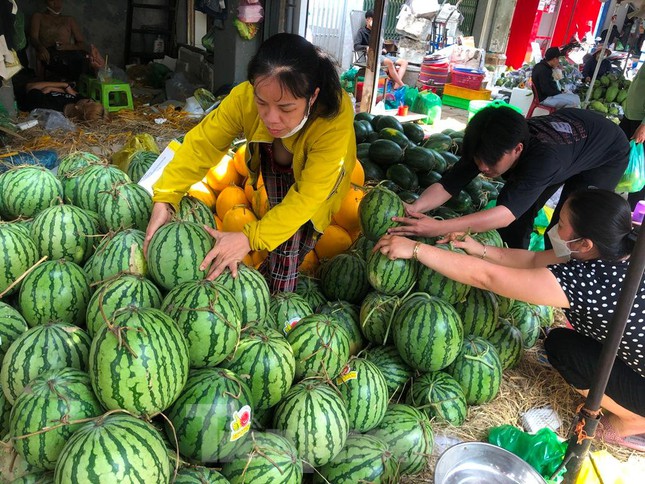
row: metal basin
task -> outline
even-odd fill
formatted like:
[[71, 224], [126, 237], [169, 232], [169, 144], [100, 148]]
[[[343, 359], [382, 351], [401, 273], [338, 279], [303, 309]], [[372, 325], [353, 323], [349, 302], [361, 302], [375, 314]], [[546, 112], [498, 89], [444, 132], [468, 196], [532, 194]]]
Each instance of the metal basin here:
[[546, 482], [529, 464], [505, 449], [484, 442], [467, 442], [455, 445], [446, 450], [440, 457], [437, 462], [434, 475], [435, 484], [546, 484]]

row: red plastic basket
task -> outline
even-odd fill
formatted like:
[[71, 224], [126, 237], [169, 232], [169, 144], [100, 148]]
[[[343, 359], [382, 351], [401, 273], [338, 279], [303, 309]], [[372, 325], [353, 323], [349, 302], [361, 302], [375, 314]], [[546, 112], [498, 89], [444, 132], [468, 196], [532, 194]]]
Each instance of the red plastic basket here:
[[464, 72], [456, 70], [453, 70], [451, 74], [451, 83], [456, 86], [463, 87], [468, 89], [479, 90], [484, 79], [485, 75], [483, 74]]

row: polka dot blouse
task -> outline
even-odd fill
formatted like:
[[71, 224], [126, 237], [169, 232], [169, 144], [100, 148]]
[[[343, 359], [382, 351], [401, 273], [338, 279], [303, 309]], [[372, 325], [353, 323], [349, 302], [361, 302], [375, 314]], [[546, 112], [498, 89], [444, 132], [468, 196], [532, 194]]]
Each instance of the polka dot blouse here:
[[[572, 326], [580, 333], [601, 342], [606, 339], [607, 328], [612, 319], [628, 266], [628, 261], [609, 262], [600, 260], [588, 261], [571, 260], [566, 263], [548, 266], [548, 268], [555, 276], [569, 300], [570, 308], [564, 311]], [[645, 282], [642, 280], [617, 354], [625, 363], [645, 378]]]

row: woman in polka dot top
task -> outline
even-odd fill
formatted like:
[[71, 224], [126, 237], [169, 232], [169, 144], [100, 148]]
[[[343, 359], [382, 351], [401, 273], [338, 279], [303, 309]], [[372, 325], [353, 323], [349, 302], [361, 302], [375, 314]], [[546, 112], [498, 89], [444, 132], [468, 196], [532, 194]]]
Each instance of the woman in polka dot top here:
[[[572, 194], [563, 207], [559, 222], [548, 234], [554, 249], [540, 252], [486, 246], [463, 234], [450, 234], [447, 238], [457, 247], [465, 250], [468, 255], [460, 254], [392, 235], [385, 235], [374, 248], [391, 258], [415, 258], [421, 263], [457, 281], [494, 292], [510, 298], [562, 308], [574, 329], [557, 328], [550, 331], [545, 341], [545, 348], [550, 362], [579, 393], [586, 395], [594, 376], [595, 364], [598, 360], [627, 270], [635, 239], [632, 229], [630, 205], [620, 196], [610, 191], [585, 188]], [[645, 451], [645, 426], [645, 281], [641, 286], [634, 303], [602, 403], [608, 414], [602, 418], [599, 432], [606, 441]]]

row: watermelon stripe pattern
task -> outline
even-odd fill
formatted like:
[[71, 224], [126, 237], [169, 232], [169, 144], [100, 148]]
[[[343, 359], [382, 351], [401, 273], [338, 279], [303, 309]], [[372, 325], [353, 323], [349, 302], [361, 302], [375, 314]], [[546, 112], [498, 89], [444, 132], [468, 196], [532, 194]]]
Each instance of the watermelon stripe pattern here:
[[342, 399], [332, 387], [321, 381], [311, 380], [294, 385], [275, 409], [274, 414], [274, 428], [280, 430], [285, 437], [294, 443], [298, 456], [311, 466], [317, 467], [325, 465], [333, 459], [343, 448], [347, 439], [349, 428], [348, 414]]
[[[424, 292], [441, 299], [451, 304], [454, 304], [463, 301], [466, 297], [470, 290], [471, 286], [463, 284], [446, 277], [424, 265], [419, 264], [417, 286], [419, 291]], [[463, 250], [449, 247], [448, 245], [438, 244], [435, 247], [459, 253], [465, 253]]]
[[343, 300], [353, 304], [360, 304], [370, 290], [370, 287], [367, 276], [367, 265], [365, 261], [357, 255], [351, 254], [338, 254], [322, 265], [320, 273], [321, 281], [321, 289], [326, 298], [331, 301], [339, 300]]
[[205, 225], [212, 228], [216, 228], [215, 220], [212, 212], [206, 204], [200, 200], [189, 196], [185, 196], [180, 200], [179, 209], [176, 215], [176, 219], [179, 221], [190, 222], [195, 223], [201, 226]]
[[79, 175], [77, 196], [73, 204], [89, 211], [98, 212], [99, 206], [99, 193], [108, 190], [116, 183], [128, 183], [131, 181], [127, 175], [115, 166], [111, 165], [92, 165], [87, 168]]
[[40, 212], [63, 198], [63, 190], [61, 182], [46, 168], [33, 166], [24, 166], [9, 170], [0, 176], [0, 212], [4, 218], [15, 219], [19, 217], [32, 218]]
[[391, 295], [402, 295], [407, 291], [416, 283], [417, 277], [417, 269], [418, 263], [414, 260], [401, 259], [391, 260], [379, 251], [371, 254], [368, 259], [367, 264], [367, 275], [369, 282], [374, 289], [384, 294]]
[[[23, 230], [14, 224], [0, 223], [0, 292], [3, 292], [28, 269], [36, 263], [38, 259], [38, 250], [35, 244], [28, 234], [26, 235]], [[18, 291], [20, 283], [11, 289], [6, 295], [12, 294]]]
[[322, 292], [316, 279], [300, 274], [295, 292], [304, 298], [310, 306], [315, 313], [318, 309], [318, 308], [327, 302], [325, 297]]
[[190, 222], [170, 222], [155, 232], [148, 247], [148, 267], [150, 275], [157, 285], [168, 291], [183, 282], [203, 279], [208, 272], [199, 270], [199, 266], [213, 246], [214, 242], [210, 235], [198, 224]]
[[275, 323], [274, 329], [286, 336], [301, 319], [309, 315], [313, 314], [313, 310], [304, 298], [296, 293], [278, 292], [271, 296], [269, 308], [269, 313], [273, 323]]
[[[92, 390], [89, 375], [71, 367], [46, 372], [33, 379], [17, 399], [11, 414], [10, 430], [11, 436], [15, 438], [38, 432], [44, 428], [68, 421], [73, 421], [100, 416], [103, 411]], [[60, 426], [49, 431], [14, 441], [14, 448], [29, 464], [49, 470], [53, 469], [64, 445], [81, 424]]]
[[55, 469], [55, 483], [60, 484], [79, 484], [105, 482], [169, 483], [171, 479], [172, 471], [165, 444], [159, 432], [151, 425], [132, 416], [121, 414], [112, 414], [86, 424], [74, 433], [63, 449]]
[[57, 176], [61, 179], [73, 176], [86, 167], [95, 164], [101, 164], [106, 162], [92, 153], [79, 151], [68, 154], [62, 158], [57, 170]]
[[379, 240], [382, 236], [386, 234], [388, 229], [399, 225], [392, 221], [392, 217], [401, 217], [405, 216], [405, 209], [402, 201], [395, 193], [381, 185], [378, 185], [370, 190], [363, 198], [359, 205], [359, 221], [362, 234], [367, 238], [375, 242]]
[[488, 340], [496, 349], [500, 358], [503, 370], [516, 366], [522, 359], [524, 352], [523, 338], [520, 330], [505, 319], [500, 318], [498, 326], [492, 335]]
[[360, 318], [359, 311], [356, 306], [350, 304], [345, 301], [337, 301], [335, 302], [328, 302], [319, 308], [320, 314], [329, 314], [347, 331], [350, 336], [350, 355], [355, 356], [364, 348], [365, 342], [360, 327]]
[[184, 467], [179, 470], [173, 484], [229, 484], [229, 480], [216, 471], [205, 467]]
[[134, 183], [138, 183], [143, 176], [149, 169], [159, 156], [158, 154], [151, 151], [139, 150], [134, 153], [131, 157], [128, 165], [127, 172], [128, 175]]
[[34, 378], [47, 370], [68, 367], [83, 370], [87, 369], [88, 357], [91, 341], [87, 333], [76, 326], [60, 323], [37, 326], [28, 330], [17, 338], [11, 345], [5, 355], [0, 372], [0, 384], [7, 400], [13, 405], [25, 386]]
[[28, 326], [22, 315], [15, 309], [9, 305], [0, 301], [0, 365], [3, 358], [10, 345], [22, 334], [28, 330]]
[[259, 271], [242, 264], [238, 266], [238, 273], [236, 278], [233, 278], [229, 270], [222, 273], [215, 281], [220, 284], [233, 293], [240, 306], [242, 322], [243, 327], [256, 322], [262, 324], [266, 319], [269, 312], [270, 298], [270, 293], [268, 285], [265, 279]]
[[100, 402], [106, 409], [124, 409], [136, 415], [153, 416], [166, 409], [179, 395], [188, 377], [188, 349], [185, 339], [174, 322], [160, 310], [151, 308], [132, 308], [122, 311], [114, 318], [112, 330], [107, 326], [100, 327], [92, 342], [89, 358], [89, 372], [93, 388]]
[[303, 466], [292, 443], [283, 437], [272, 433], [265, 433], [253, 432], [240, 449], [237, 455], [223, 466], [222, 473], [231, 484], [296, 484], [302, 482], [303, 472]]
[[50, 260], [65, 259], [80, 265], [93, 253], [94, 236], [98, 233], [98, 224], [94, 217], [81, 208], [69, 205], [60, 205], [46, 209], [38, 214], [32, 223], [30, 235], [35, 242], [40, 256], [47, 256]]
[[[173, 424], [178, 440], [181, 454], [191, 459], [202, 463], [221, 462], [232, 456], [248, 437], [252, 418], [252, 399], [251, 392], [244, 382], [233, 372], [220, 368], [207, 368], [194, 371], [189, 378], [181, 395], [168, 411], [167, 416]], [[166, 425], [166, 432], [172, 441], [173, 437], [172, 430]]]
[[392, 329], [391, 327], [394, 313], [400, 302], [398, 296], [390, 296], [374, 291], [367, 295], [360, 309], [360, 323], [362, 332], [369, 342], [382, 345], [388, 342], [392, 337]]
[[467, 416], [467, 405], [464, 393], [459, 383], [448, 374], [442, 371], [437, 371], [424, 374], [412, 380], [407, 402], [420, 410], [424, 411], [429, 418], [436, 417], [455, 426], [460, 426], [465, 420]]
[[464, 301], [455, 305], [455, 307], [461, 318], [465, 335], [479, 336], [485, 339], [489, 338], [495, 330], [498, 324], [499, 312], [497, 298], [492, 292], [472, 287]]
[[291, 347], [282, 335], [275, 330], [250, 327], [244, 331], [234, 355], [223, 362], [222, 366], [240, 375], [250, 375], [245, 382], [251, 390], [255, 410], [267, 410], [277, 404], [291, 387], [295, 376], [295, 359]]
[[26, 276], [21, 287], [18, 300], [19, 308], [27, 323], [31, 326], [53, 322], [69, 322], [80, 327], [84, 325], [86, 309], [91, 295], [90, 281], [86, 273], [76, 264], [63, 259], [58, 261], [48, 261], [41, 264]]
[[145, 233], [134, 229], [128, 229], [106, 237], [102, 240], [93, 256], [87, 262], [84, 267], [92, 282], [98, 282], [105, 281], [122, 273], [129, 273], [144, 276], [148, 276], [148, 266], [143, 253], [143, 248]]
[[403, 360], [400, 356], [397, 349], [392, 346], [376, 346], [367, 351], [365, 358], [375, 364], [379, 369], [385, 378], [390, 396], [390, 400], [394, 400], [397, 394], [402, 394], [409, 379], [412, 377], [413, 371]]
[[239, 340], [241, 328], [241, 311], [238, 303], [233, 294], [221, 285], [210, 281], [203, 280], [183, 283], [171, 290], [164, 300], [161, 310], [171, 317], [185, 337], [188, 344], [190, 368], [214, 367], [224, 360], [228, 355], [234, 352]]
[[114, 232], [131, 228], [137, 229], [145, 232], [149, 221], [152, 209], [152, 199], [149, 193], [142, 187], [134, 183], [117, 183], [110, 190], [98, 193], [98, 212], [101, 228], [105, 232], [113, 231]]

